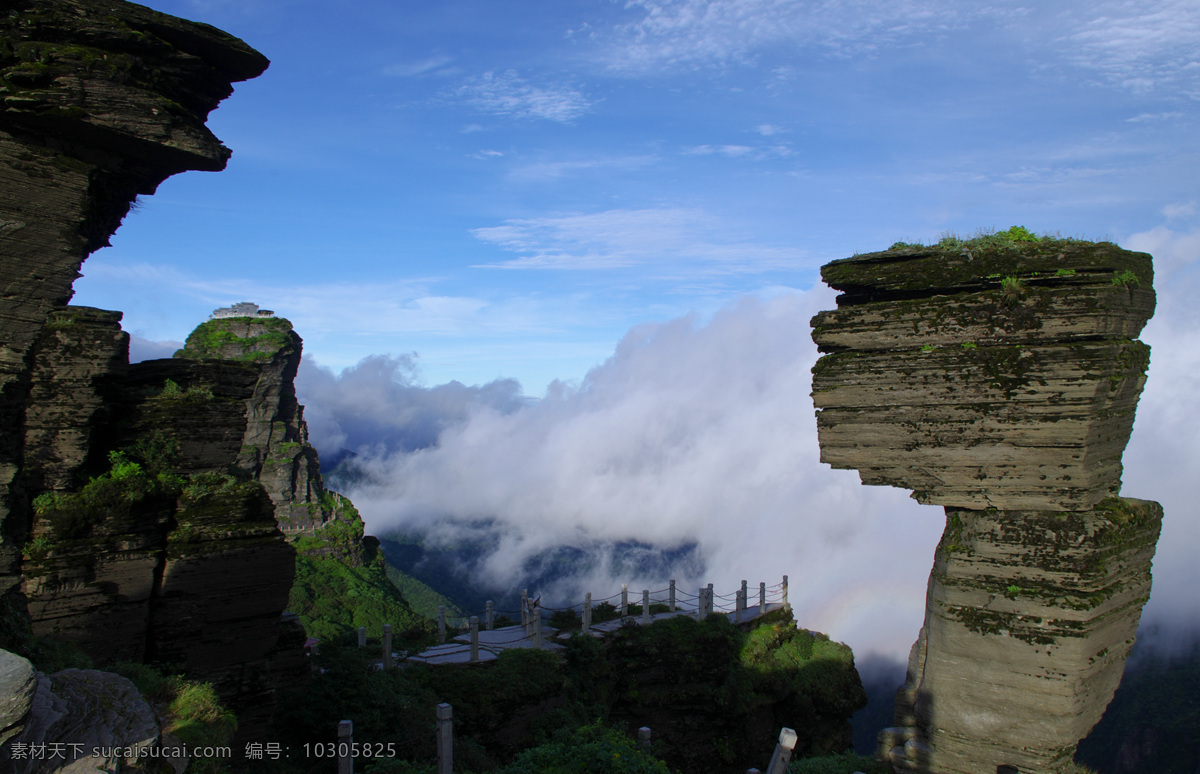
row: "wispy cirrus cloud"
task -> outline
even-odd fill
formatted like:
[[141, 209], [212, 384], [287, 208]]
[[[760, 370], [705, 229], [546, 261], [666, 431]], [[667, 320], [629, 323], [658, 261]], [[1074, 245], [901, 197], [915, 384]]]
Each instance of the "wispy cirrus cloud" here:
[[458, 72], [457, 68], [446, 67], [454, 61], [453, 57], [442, 55], [438, 55], [419, 60], [394, 64], [383, 68], [383, 74], [390, 76], [410, 77], [434, 73], [442, 75], [452, 74]]
[[178, 304], [215, 308], [239, 300], [253, 300], [271, 308], [307, 334], [353, 331], [360, 337], [409, 333], [441, 336], [543, 330], [544, 326], [519, 297], [496, 302], [479, 296], [436, 293], [437, 277], [373, 282], [323, 281], [308, 283], [267, 282], [243, 278], [208, 279], [185, 271], [139, 263], [114, 263], [92, 258], [87, 265], [89, 276], [97, 283], [117, 284], [155, 295], [169, 294], [179, 299]]
[[947, 2], [900, 2], [881, 4], [864, 0], [841, 2], [826, 0], [791, 2], [784, 0], [632, 0], [626, 6], [640, 12], [640, 18], [615, 28], [606, 54], [608, 66], [617, 71], [644, 71], [656, 68], [753, 63], [763, 49], [783, 44], [817, 45], [829, 53], [844, 55], [878, 49], [903, 38], [957, 27], [964, 23], [960, 9]]
[[1067, 61], [1098, 74], [1101, 80], [1138, 93], [1168, 86], [1178, 89], [1183, 96], [1200, 99], [1200, 59], [1196, 56], [1200, 48], [1200, 6], [1191, 0], [1121, 0], [1090, 5], [1082, 19], [1076, 15], [1066, 20], [1069, 25], [1060, 39], [1062, 52]]
[[455, 96], [480, 111], [494, 115], [522, 119], [541, 119], [569, 124], [590, 110], [592, 103], [579, 91], [572, 87], [557, 83], [537, 85], [520, 76], [516, 70], [507, 70], [502, 72], [489, 71], [480, 76], [471, 78], [454, 92]]
[[611, 29], [603, 39], [603, 61], [611, 70], [631, 74], [712, 66], [755, 65], [766, 52], [786, 46], [792, 58], [800, 50], [836, 58], [877, 56], [890, 49], [909, 47], [932, 51], [937, 40], [989, 40], [988, 49], [1014, 51], [1036, 72], [1086, 71], [1099, 82], [1140, 93], [1169, 86], [1190, 99], [1200, 99], [1200, 6], [1192, 0], [1113, 0], [1099, 3], [1081, 0], [1039, 7], [1011, 0], [969, 6], [947, 0], [899, 0], [890, 4], [867, 0], [631, 0], [626, 5], [637, 17]]
[[768, 146], [752, 146], [736, 144], [714, 145], [705, 144], [686, 148], [682, 151], [684, 155], [699, 156], [706, 156], [717, 155], [729, 158], [743, 158], [753, 160], [759, 160], [771, 157], [783, 157], [792, 155], [793, 151], [786, 145], [779, 144]]
[[683, 208], [659, 208], [655, 209], [619, 209], [596, 213], [509, 220], [504, 225], [474, 229], [471, 233], [479, 239], [520, 255], [515, 259], [481, 266], [485, 268], [517, 269], [602, 270], [648, 265], [664, 268], [688, 265], [703, 271], [722, 273], [743, 273], [795, 267], [805, 254], [804, 250], [762, 244], [745, 240], [714, 216], [699, 209]]
[[658, 159], [651, 155], [625, 155], [623, 156], [606, 156], [594, 158], [538, 161], [520, 165], [514, 168], [510, 174], [511, 179], [522, 181], [546, 181], [579, 174], [607, 170], [625, 171], [642, 168], [652, 164]]

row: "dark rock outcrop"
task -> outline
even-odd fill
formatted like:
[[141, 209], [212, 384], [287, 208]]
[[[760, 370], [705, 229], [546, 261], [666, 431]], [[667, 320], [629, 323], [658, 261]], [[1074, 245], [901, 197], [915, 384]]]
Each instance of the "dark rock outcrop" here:
[[263, 56], [224, 32], [119, 0], [9, 0], [0, 11], [0, 283], [5, 288], [0, 308], [0, 608], [5, 611], [0, 643], [21, 640], [22, 611], [29, 611], [33, 635], [52, 634], [78, 642], [95, 660], [164, 656], [216, 683], [233, 705], [257, 706], [280, 632], [295, 629], [279, 621], [291, 582], [293, 552], [276, 526], [272, 502], [258, 483], [227, 476], [246, 435], [246, 404], [259, 381], [259, 368], [219, 363], [182, 369], [204, 388], [177, 396], [151, 367], [130, 369], [119, 313], [64, 307], [84, 258], [107, 241], [138, 195], [151, 194], [166, 177], [187, 170], [221, 170], [231, 154], [204, 125], [210, 111], [232, 92], [232, 83], [259, 75], [268, 64]]
[[143, 763], [150, 750], [160, 745], [160, 731], [156, 715], [133, 684], [122, 676], [96, 670], [67, 669], [48, 675], [35, 671], [29, 661], [0, 649], [0, 687], [16, 689], [6, 707], [17, 720], [2, 739], [6, 744], [0, 751], [0, 764], [12, 774], [39, 774], [58, 771], [113, 771]]
[[51, 311], [68, 302], [83, 259], [106, 243], [137, 195], [153, 193], [165, 177], [190, 169], [220, 170], [231, 154], [203, 125], [209, 112], [232, 91], [230, 83], [254, 77], [265, 69], [268, 60], [239, 40], [209, 26], [171, 17], [122, 0], [9, 0], [0, 11], [0, 284], [5, 289], [0, 309], [0, 595], [11, 595], [19, 582], [20, 548], [28, 539], [27, 498], [20, 482], [24, 417], [31, 380], [29, 355]]
[[228, 317], [206, 321], [190, 334], [183, 348], [174, 354], [176, 359], [255, 364], [258, 374], [253, 393], [246, 398], [246, 425], [239, 452], [238, 466], [263, 484], [272, 500], [280, 528], [289, 534], [308, 533], [325, 525], [332, 516], [332, 503], [326, 495], [320, 474], [316, 450], [309, 444], [303, 409], [295, 397], [294, 382], [301, 358], [302, 340], [292, 329], [290, 322], [282, 318]]
[[243, 714], [242, 728], [251, 734], [268, 721], [275, 686], [270, 675], [281, 632], [292, 629], [281, 622], [294, 572], [294, 553], [276, 524], [275, 507], [263, 486], [238, 465], [261, 372], [271, 370], [252, 363], [166, 360], [128, 366], [116, 313], [69, 307], [53, 314], [34, 356], [34, 380], [27, 415], [38, 420], [27, 426], [25, 471], [34, 506], [21, 570], [33, 635], [73, 641], [97, 662], [132, 659], [174, 664], [193, 677], [212, 682], [225, 702]]
[[1119, 681], [1150, 587], [1150, 566], [1163, 514], [1160, 505], [1119, 498], [1121, 459], [1149, 362], [1149, 347], [1134, 339], [1154, 310], [1151, 257], [1106, 244], [1031, 238], [1015, 229], [995, 236], [925, 248], [910, 246], [834, 262], [821, 269], [824, 280], [842, 292], [836, 309], [813, 318], [813, 337], [824, 354], [813, 369], [813, 393], [823, 460], [838, 468], [857, 468], [864, 483], [909, 487], [918, 501], [946, 506], [947, 523], [930, 578], [925, 623], [910, 658], [907, 682], [897, 696], [897, 726], [881, 734], [881, 754], [899, 770], [971, 774], [984, 771], [1056, 772], [1069, 768], [1076, 744], [1101, 717]]

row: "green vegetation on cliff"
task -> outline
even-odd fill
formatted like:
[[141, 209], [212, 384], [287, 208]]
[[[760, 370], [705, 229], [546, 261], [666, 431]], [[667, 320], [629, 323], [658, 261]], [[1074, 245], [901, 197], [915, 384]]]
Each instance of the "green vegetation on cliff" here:
[[309, 636], [334, 643], [360, 627], [366, 627], [369, 636], [380, 637], [383, 624], [391, 624], [398, 638], [406, 630], [411, 638], [419, 638], [434, 631], [432, 621], [416, 613], [390, 579], [377, 539], [364, 536], [364, 524], [349, 499], [328, 491], [320, 507], [331, 517], [321, 529], [295, 539], [292, 544], [297, 549], [295, 579], [289, 598], [289, 610], [296, 613]]
[[[456, 766], [465, 771], [499, 771], [514, 774], [561, 771], [730, 773], [766, 763], [782, 725], [800, 731], [797, 756], [835, 752], [849, 748], [849, 716], [866, 701], [849, 649], [819, 634], [796, 629], [785, 612], [746, 633], [718, 614], [700, 623], [684, 615], [647, 626], [626, 626], [604, 640], [578, 635], [569, 640], [565, 653], [526, 649], [503, 651], [496, 660], [474, 665], [430, 666], [416, 663], [384, 672], [372, 666], [380, 658], [377, 640], [362, 649], [333, 642], [318, 655], [321, 670], [307, 687], [282, 700], [273, 733], [285, 745], [331, 739], [339, 719], [353, 719], [356, 742], [391, 742], [397, 747], [394, 760], [365, 762], [364, 771], [378, 774], [427, 771], [434, 758], [433, 709], [443, 701], [454, 707]], [[637, 753], [631, 730], [643, 725], [653, 728], [653, 754]], [[287, 772], [318, 772], [321, 762], [289, 761]], [[604, 754], [586, 756], [586, 769], [569, 766], [585, 750]]]
[[298, 339], [292, 331], [292, 325], [287, 319], [278, 317], [248, 318], [233, 317], [208, 320], [195, 328], [187, 338], [183, 349], [176, 352], [174, 356], [201, 360], [217, 359], [253, 362], [269, 359], [281, 350], [294, 344]]
[[[163, 725], [163, 731], [172, 734], [194, 749], [229, 745], [238, 726], [234, 713], [222, 705], [211, 683], [188, 680], [178, 675], [167, 675], [152, 666], [133, 662], [121, 662], [112, 666], [112, 670], [132, 681], [146, 700], [153, 705]], [[199, 758], [189, 761], [188, 770], [203, 774], [224, 770], [225, 761], [218, 758]]]

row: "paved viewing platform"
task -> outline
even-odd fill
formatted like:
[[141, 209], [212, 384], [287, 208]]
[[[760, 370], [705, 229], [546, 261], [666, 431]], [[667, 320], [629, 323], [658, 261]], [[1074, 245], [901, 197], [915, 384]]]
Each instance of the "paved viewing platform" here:
[[[522, 611], [523, 623], [493, 628], [487, 624], [481, 629], [478, 615], [462, 620], [467, 630], [445, 641], [447, 623], [443, 608], [439, 608], [439, 633], [443, 643], [409, 657], [406, 661], [429, 664], [480, 663], [495, 660], [503, 650], [517, 648], [564, 649], [563, 642], [578, 633], [600, 638], [626, 625], [644, 625], [679, 616], [702, 618], [714, 613], [726, 615], [733, 624], [748, 622], [787, 606], [787, 575], [781, 583], [769, 588], [763, 583], [759, 583], [757, 604], [748, 604], [749, 591], [746, 582], [732, 595], [720, 596], [713, 594], [711, 583], [697, 595], [676, 594], [674, 580], [669, 587], [653, 593], [669, 595], [662, 598], [652, 598], [649, 590], [642, 591], [642, 604], [637, 611], [630, 611], [628, 588], [624, 587], [621, 593], [602, 600], [601, 604], [620, 598], [620, 606], [612, 605], [618, 612], [617, 616], [601, 622], [591, 623], [593, 609], [590, 593], [582, 604], [566, 608], [544, 608], [523, 594]], [[545, 613], [560, 613], [579, 610], [581, 626], [559, 629], [546, 625], [543, 619]], [[731, 609], [724, 609], [716, 600], [732, 600]], [[493, 620], [490, 601], [483, 621]]]

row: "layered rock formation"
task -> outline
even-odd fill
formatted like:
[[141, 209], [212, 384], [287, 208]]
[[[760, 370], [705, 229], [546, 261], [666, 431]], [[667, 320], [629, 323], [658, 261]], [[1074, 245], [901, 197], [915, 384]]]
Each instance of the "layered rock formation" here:
[[50, 312], [66, 303], [83, 259], [107, 241], [138, 194], [151, 194], [167, 176], [190, 169], [221, 170], [231, 153], [203, 126], [209, 112], [232, 91], [231, 83], [260, 75], [268, 61], [241, 41], [211, 27], [171, 17], [122, 0], [10, 0], [0, 16], [0, 281], [5, 289], [0, 311], [0, 606], [20, 607], [13, 593], [21, 578], [16, 564], [27, 537], [27, 500], [19, 478], [24, 416], [30, 381], [29, 354]]
[[[304, 640], [293, 617], [281, 620], [293, 579], [296, 558], [285, 537], [353, 531], [343, 558], [352, 563], [361, 549], [361, 521], [351, 524], [339, 497], [325, 490], [292, 385], [303, 345], [287, 320], [224, 319], [201, 324], [175, 358], [128, 365], [116, 314], [69, 306], [54, 315], [33, 355], [36, 380], [27, 414], [38, 419], [27, 428], [25, 470], [43, 484], [29, 487], [35, 504], [21, 570], [33, 634], [74, 641], [98, 662], [129, 658], [177, 665], [190, 676], [213, 682], [223, 699], [238, 712], [243, 732], [261, 729], [269, 719], [275, 685], [302, 679], [308, 667], [298, 655]], [[337, 540], [317, 540], [317, 553], [333, 551]], [[48, 443], [55, 427], [68, 428], [58, 443]]]
[[1163, 513], [1156, 503], [1119, 499], [1121, 456], [1129, 436], [1149, 357], [1148, 347], [1134, 339], [1154, 310], [1151, 258], [1106, 244], [1031, 238], [1021, 229], [968, 242], [948, 240], [934, 247], [909, 246], [834, 262], [821, 269], [824, 280], [839, 291], [838, 309], [815, 316], [813, 337], [824, 355], [814, 368], [813, 393], [823, 460], [838, 468], [857, 468], [864, 483], [904, 486], [920, 501], [946, 506], [947, 523], [930, 580], [925, 624], [910, 658], [907, 683], [897, 696], [897, 726], [881, 735], [881, 753], [899, 770], [973, 773], [998, 771], [1053, 772], [1069, 768], [1075, 745], [1100, 718], [1119, 681], [1150, 586], [1150, 567]]
[[250, 473], [237, 466], [247, 434], [249, 406], [271, 401], [270, 379], [259, 365], [220, 363], [130, 367], [119, 313], [64, 307], [83, 259], [106, 242], [138, 195], [151, 194], [166, 177], [189, 169], [220, 171], [231, 154], [204, 126], [208, 113], [232, 91], [231, 83], [261, 74], [268, 61], [241, 41], [206, 25], [177, 19], [122, 0], [11, 0], [0, 12], [0, 276], [5, 291], [0, 307], [0, 644], [21, 642], [29, 633], [73, 639], [95, 658], [161, 658], [215, 682], [233, 706], [269, 711], [272, 663], [282, 641], [296, 649], [295, 623], [279, 621], [291, 582], [293, 552], [276, 525], [274, 503]]

